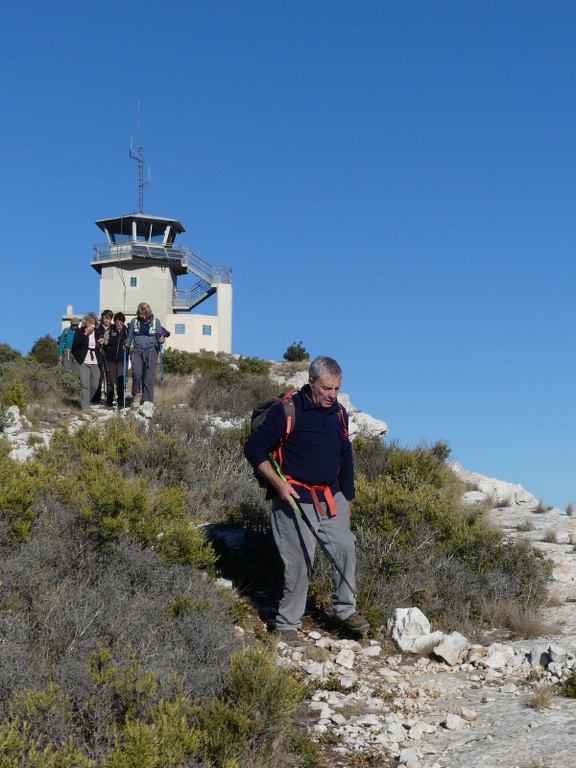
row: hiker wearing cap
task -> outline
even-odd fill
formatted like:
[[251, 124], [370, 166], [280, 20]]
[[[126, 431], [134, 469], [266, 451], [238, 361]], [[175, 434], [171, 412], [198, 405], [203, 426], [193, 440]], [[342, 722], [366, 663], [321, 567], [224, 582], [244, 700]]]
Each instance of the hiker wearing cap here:
[[99, 321], [96, 314], [89, 312], [84, 317], [81, 326], [75, 332], [72, 347], [72, 354], [77, 363], [81, 381], [81, 409], [87, 409], [97, 389], [100, 379], [100, 372], [98, 358], [98, 341], [100, 334], [98, 326]]
[[121, 312], [117, 312], [114, 316], [114, 322], [110, 329], [103, 348], [106, 359], [107, 371], [107, 391], [106, 406], [112, 407], [114, 399], [114, 389], [116, 389], [117, 399], [117, 407], [120, 409], [124, 408], [124, 385], [126, 346], [128, 333], [125, 324], [125, 315]]
[[[273, 625], [284, 641], [293, 646], [301, 645], [298, 635], [302, 622], [317, 541], [329, 556], [332, 567], [332, 600], [333, 614], [349, 632], [363, 633], [369, 629], [369, 622], [356, 612], [355, 585], [355, 537], [350, 528], [351, 502], [355, 495], [352, 447], [348, 435], [348, 415], [337, 399], [342, 377], [341, 368], [333, 358], [319, 356], [310, 364], [308, 384], [291, 395], [294, 405], [293, 424], [287, 430], [287, 415], [281, 399], [271, 406], [264, 420], [250, 435], [244, 446], [245, 456], [269, 487], [268, 495], [272, 498], [272, 528], [275, 542], [284, 566], [284, 581], [283, 594]], [[277, 455], [278, 472], [270, 458], [279, 447]], [[305, 526], [300, 515], [307, 517]]]
[[63, 331], [59, 339], [58, 359], [65, 373], [70, 373], [73, 369], [74, 360], [72, 354], [72, 346], [75, 330], [79, 327], [80, 319], [74, 316], [70, 321], [70, 326]]
[[145, 402], [154, 402], [154, 388], [156, 369], [160, 347], [165, 342], [160, 321], [154, 317], [150, 306], [147, 302], [143, 302], [138, 305], [136, 317], [131, 320], [128, 330], [127, 349], [129, 349], [132, 368], [132, 406], [135, 407]]

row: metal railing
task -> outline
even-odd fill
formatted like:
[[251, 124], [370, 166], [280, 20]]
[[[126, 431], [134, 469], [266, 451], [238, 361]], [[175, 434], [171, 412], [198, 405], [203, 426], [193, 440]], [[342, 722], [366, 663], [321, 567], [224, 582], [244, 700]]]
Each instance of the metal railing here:
[[175, 289], [173, 292], [173, 299], [172, 304], [174, 309], [191, 309], [199, 304], [207, 298], [215, 293], [216, 289], [214, 285], [212, 285], [204, 280], [201, 280], [189, 289]]
[[135, 257], [159, 260], [176, 261], [186, 266], [187, 270], [210, 284], [231, 283], [231, 269], [227, 267], [214, 267], [185, 246], [153, 244], [140, 241], [128, 241], [114, 244], [93, 245], [93, 261], [114, 261], [131, 259]]

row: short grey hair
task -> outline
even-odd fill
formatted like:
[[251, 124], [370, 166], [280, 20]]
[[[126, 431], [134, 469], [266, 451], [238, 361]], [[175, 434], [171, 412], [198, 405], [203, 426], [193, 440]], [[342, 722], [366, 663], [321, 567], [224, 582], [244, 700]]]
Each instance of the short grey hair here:
[[150, 306], [147, 302], [142, 302], [138, 305], [137, 310], [138, 314], [143, 309], [148, 309], [150, 313], [151, 314], [152, 314], [152, 310]]
[[322, 376], [322, 375], [327, 374], [332, 377], [342, 376], [342, 369], [334, 358], [323, 356], [319, 356], [312, 361], [309, 368], [309, 377], [313, 382]]
[[88, 325], [91, 319], [96, 327], [99, 323], [99, 319], [97, 314], [93, 312], [89, 312], [84, 315], [83, 320], [83, 325], [86, 326]]

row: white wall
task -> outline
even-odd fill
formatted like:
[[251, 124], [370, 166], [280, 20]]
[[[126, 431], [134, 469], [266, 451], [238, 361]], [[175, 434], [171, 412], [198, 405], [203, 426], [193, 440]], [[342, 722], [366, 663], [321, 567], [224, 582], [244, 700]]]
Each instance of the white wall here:
[[[165, 325], [164, 320], [172, 311], [172, 301], [175, 284], [175, 278], [169, 269], [158, 266], [149, 266], [143, 269], [141, 265], [131, 266], [129, 262], [124, 266], [103, 266], [100, 282], [100, 312], [106, 309], [110, 309], [114, 312], [121, 311], [128, 316], [134, 316], [139, 303], [146, 302], [150, 305], [155, 316]], [[130, 285], [130, 278], [136, 278], [136, 287]]]
[[[219, 342], [219, 318], [214, 315], [206, 315], [186, 313], [170, 314], [164, 326], [172, 335], [166, 340], [166, 347], [189, 352], [197, 352], [203, 349], [207, 351], [218, 352], [218, 351], [227, 352], [232, 350], [223, 349]], [[176, 325], [184, 329], [184, 333], [176, 333]], [[203, 333], [203, 328], [206, 332], [209, 328], [210, 334]]]

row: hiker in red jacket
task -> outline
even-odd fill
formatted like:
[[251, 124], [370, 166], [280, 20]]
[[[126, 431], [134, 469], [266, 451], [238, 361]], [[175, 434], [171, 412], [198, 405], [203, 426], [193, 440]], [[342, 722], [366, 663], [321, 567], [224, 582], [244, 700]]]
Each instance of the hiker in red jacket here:
[[[309, 382], [292, 396], [295, 409], [293, 425], [286, 437], [286, 414], [283, 402], [279, 401], [270, 408], [265, 419], [250, 435], [244, 446], [245, 457], [269, 486], [272, 499], [272, 529], [276, 545], [284, 564], [284, 584], [283, 595], [273, 626], [283, 641], [294, 647], [302, 646], [297, 631], [301, 629], [317, 539], [300, 518], [296, 505], [308, 519], [317, 536], [338, 566], [332, 569], [332, 601], [334, 616], [350, 631], [362, 633], [369, 629], [369, 622], [357, 613], [354, 593], [355, 537], [350, 528], [351, 503], [355, 493], [352, 449], [348, 436], [348, 415], [337, 399], [343, 373], [337, 362], [330, 357], [317, 357], [309, 367]], [[278, 448], [278, 461], [283, 478], [276, 470], [268, 457]]]

